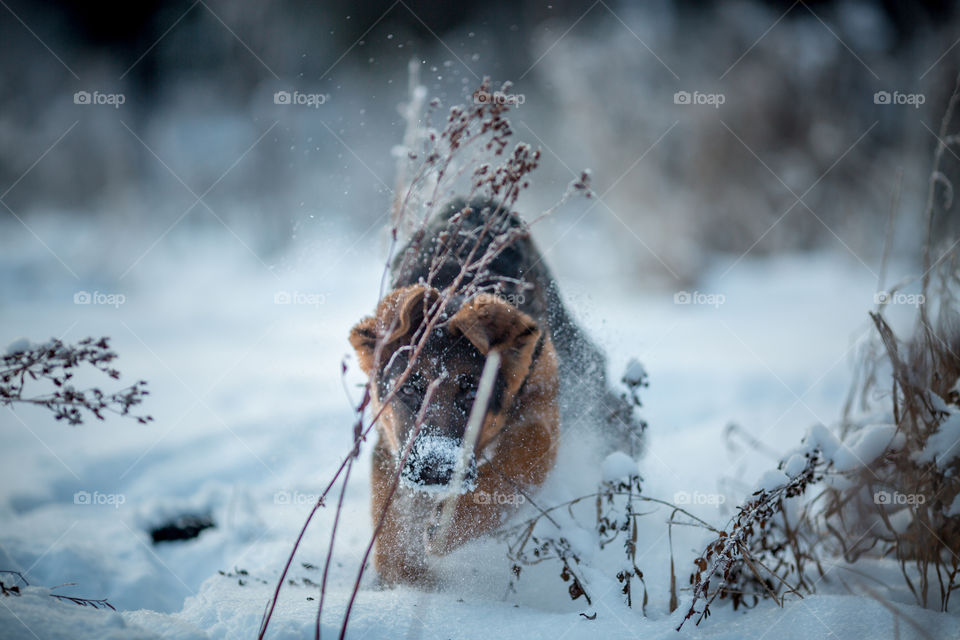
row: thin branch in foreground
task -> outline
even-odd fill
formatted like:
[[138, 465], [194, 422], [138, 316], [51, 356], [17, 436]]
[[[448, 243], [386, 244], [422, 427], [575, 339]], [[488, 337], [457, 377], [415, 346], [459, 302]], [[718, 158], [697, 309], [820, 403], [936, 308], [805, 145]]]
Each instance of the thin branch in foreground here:
[[[488, 355], [480, 379], [476, 399], [473, 404], [468, 420], [459, 458], [450, 485], [453, 495], [460, 493], [463, 481], [468, 465], [469, 458], [474, 450], [493, 390], [495, 378], [499, 370], [500, 360], [500, 353], [493, 349]], [[441, 547], [446, 544], [448, 528], [452, 523], [458, 500], [446, 500], [443, 507], [436, 535], [437, 544]]]
[[[64, 601], [68, 601], [79, 606], [87, 606], [97, 609], [108, 609], [116, 611], [116, 608], [108, 602], [107, 598], [95, 599], [51, 593], [48, 596]], [[8, 586], [0, 579], [0, 595], [7, 596], [14, 596], [18, 597], [22, 595], [20, 587], [16, 584]], [[28, 582], [20, 571], [0, 569], [0, 573], [2, 573], [14, 576], [26, 586], [30, 586]], [[58, 588], [64, 586], [75, 586], [75, 583], [68, 583], [54, 588]]]

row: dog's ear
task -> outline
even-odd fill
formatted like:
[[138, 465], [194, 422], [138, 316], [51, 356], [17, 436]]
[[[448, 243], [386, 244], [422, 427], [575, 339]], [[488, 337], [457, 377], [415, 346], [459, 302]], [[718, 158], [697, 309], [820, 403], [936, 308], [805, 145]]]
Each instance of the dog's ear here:
[[480, 295], [464, 304], [449, 322], [450, 331], [461, 333], [484, 355], [495, 349], [500, 351], [502, 357], [501, 372], [509, 391], [515, 392], [526, 378], [530, 369], [535, 348], [541, 332], [536, 322], [529, 316], [496, 296]]
[[357, 355], [361, 369], [366, 373], [370, 375], [374, 367], [374, 355], [377, 341], [376, 320], [373, 316], [367, 316], [352, 328], [349, 336], [349, 340]]
[[384, 343], [390, 344], [402, 339], [407, 338], [421, 326], [428, 312], [440, 296], [439, 292], [434, 288], [421, 285], [413, 285], [396, 290], [384, 298], [378, 307], [377, 317], [382, 322], [381, 335], [390, 332]]
[[349, 339], [357, 354], [361, 368], [367, 375], [372, 375], [376, 366], [375, 358], [378, 341], [383, 341], [381, 361], [385, 360], [392, 352], [397, 342], [404, 338], [408, 338], [423, 322], [427, 312], [440, 295], [435, 289], [421, 285], [413, 285], [392, 291], [378, 305], [375, 315], [366, 317], [352, 328]]

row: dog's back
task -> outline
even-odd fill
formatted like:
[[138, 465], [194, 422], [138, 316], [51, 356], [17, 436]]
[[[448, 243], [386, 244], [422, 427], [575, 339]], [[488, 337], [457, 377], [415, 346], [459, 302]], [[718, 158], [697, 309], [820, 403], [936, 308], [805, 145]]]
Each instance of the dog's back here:
[[634, 418], [632, 406], [625, 396], [613, 393], [607, 382], [605, 357], [569, 316], [561, 299], [556, 282], [531, 238], [526, 225], [515, 213], [502, 210], [494, 202], [458, 198], [447, 204], [395, 259], [392, 270], [394, 288], [423, 282], [440, 289], [450, 286], [461, 276], [462, 266], [469, 259], [476, 260], [485, 254], [493, 242], [511, 239], [483, 269], [463, 274], [456, 291], [462, 291], [470, 284], [475, 292], [478, 287], [500, 297], [530, 316], [548, 333], [558, 353], [562, 421], [566, 426], [586, 424], [599, 417], [605, 423], [607, 440], [614, 446], [638, 455], [642, 449], [642, 425]]

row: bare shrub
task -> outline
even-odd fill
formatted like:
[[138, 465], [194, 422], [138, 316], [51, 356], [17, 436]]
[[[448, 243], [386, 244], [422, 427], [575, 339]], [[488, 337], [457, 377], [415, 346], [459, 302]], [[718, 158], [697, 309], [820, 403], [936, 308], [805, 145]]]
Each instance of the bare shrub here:
[[960, 587], [960, 510], [955, 507], [960, 491], [960, 354], [960, 314], [958, 304], [960, 269], [956, 251], [957, 240], [935, 238], [936, 217], [946, 215], [953, 209], [954, 177], [944, 161], [951, 147], [960, 144], [955, 118], [960, 91], [960, 77], [942, 121], [929, 184], [924, 223], [927, 233], [923, 249], [923, 266], [913, 336], [898, 338], [885, 316], [887, 299], [881, 299], [871, 318], [880, 338], [862, 353], [857, 382], [852, 388], [840, 431], [846, 442], [862, 436], [875, 422], [875, 415], [883, 416], [895, 431], [883, 451], [846, 474], [848, 482], [839, 488], [826, 488], [823, 524], [849, 562], [864, 556], [896, 558], [905, 582], [919, 605], [948, 611], [951, 593]]
[[[142, 424], [152, 421], [152, 417], [130, 414], [131, 409], [140, 404], [148, 393], [145, 381], [141, 380], [122, 390], [108, 394], [97, 388], [78, 390], [70, 383], [80, 365], [89, 365], [112, 379], [120, 379], [120, 371], [111, 366], [118, 355], [109, 349], [108, 338], [87, 338], [70, 346], [55, 338], [45, 343], [31, 345], [25, 341], [14, 342], [0, 360], [0, 405], [26, 404], [40, 406], [53, 412], [56, 420], [65, 420], [71, 425], [82, 425], [85, 411], [102, 421], [106, 412], [132, 417]], [[53, 385], [53, 392], [33, 396], [25, 395], [27, 384], [45, 381]]]
[[[804, 495], [808, 488], [821, 480], [824, 462], [817, 447], [813, 447], [802, 454], [804, 461], [801, 469], [777, 487], [756, 491], [751, 498], [738, 507], [738, 513], [694, 561], [697, 570], [690, 576], [693, 594], [691, 605], [678, 629], [689, 619], [697, 615], [697, 625], [710, 615], [709, 606], [717, 599], [728, 599], [735, 611], [740, 606], [753, 607], [762, 599], [770, 598], [782, 606], [787, 595], [813, 593], [815, 585], [806, 571], [807, 564], [815, 565], [824, 575], [817, 556], [817, 543], [810, 533], [808, 514], [803, 510], [794, 518], [785, 501]], [[698, 612], [695, 607], [703, 601], [703, 609]]]

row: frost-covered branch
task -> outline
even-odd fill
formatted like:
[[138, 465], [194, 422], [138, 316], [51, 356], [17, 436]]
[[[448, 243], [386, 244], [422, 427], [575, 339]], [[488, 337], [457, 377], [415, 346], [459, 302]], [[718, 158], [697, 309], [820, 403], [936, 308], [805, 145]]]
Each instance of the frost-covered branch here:
[[[86, 412], [103, 421], [107, 412], [132, 417], [142, 424], [152, 421], [151, 417], [130, 414], [131, 409], [142, 402], [147, 393], [145, 381], [141, 380], [126, 388], [112, 393], [105, 393], [100, 388], [77, 389], [71, 383], [76, 371], [86, 364], [113, 379], [119, 379], [121, 373], [111, 365], [118, 355], [109, 349], [108, 338], [86, 338], [74, 345], [64, 344], [60, 339], [52, 339], [45, 343], [30, 344], [25, 338], [12, 343], [0, 360], [0, 405], [26, 404], [40, 406], [52, 411], [57, 420], [65, 420], [72, 425], [82, 424]], [[36, 395], [26, 394], [28, 385], [43, 382], [53, 385], [53, 391]]]
[[[694, 561], [697, 570], [691, 577], [693, 597], [690, 607], [677, 629], [681, 629], [685, 622], [696, 615], [698, 603], [705, 602], [696, 624], [709, 616], [709, 606], [716, 598], [730, 597], [735, 608], [744, 602], [744, 597], [772, 597], [781, 603], [783, 593], [798, 593], [801, 588], [812, 591], [804, 577], [803, 566], [808, 554], [801, 547], [796, 531], [788, 521], [785, 500], [804, 494], [808, 487], [820, 480], [824, 462], [817, 447], [798, 457], [793, 457], [784, 464], [787, 473], [778, 473], [787, 481], [757, 490], [739, 509], [738, 513]], [[796, 575], [797, 584], [789, 585], [785, 578], [792, 573]], [[715, 582], [711, 591], [711, 580]]]
[[[105, 598], [95, 599], [52, 593], [52, 588], [49, 596], [60, 600], [70, 602], [79, 606], [90, 607], [97, 609], [108, 609], [116, 611], [115, 607]], [[8, 585], [0, 578], [0, 595], [7, 597], [13, 596], [18, 598], [22, 593], [21, 588], [15, 581]], [[30, 587], [29, 583], [20, 571], [6, 570], [0, 570], [0, 573], [13, 576], [25, 586]], [[74, 582], [69, 584], [59, 586], [74, 586]]]

